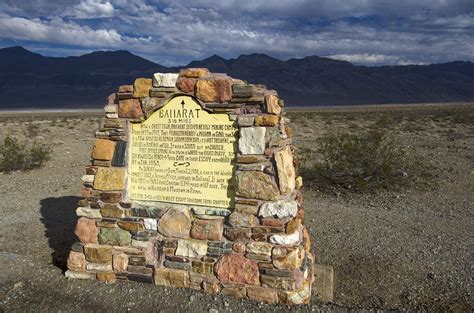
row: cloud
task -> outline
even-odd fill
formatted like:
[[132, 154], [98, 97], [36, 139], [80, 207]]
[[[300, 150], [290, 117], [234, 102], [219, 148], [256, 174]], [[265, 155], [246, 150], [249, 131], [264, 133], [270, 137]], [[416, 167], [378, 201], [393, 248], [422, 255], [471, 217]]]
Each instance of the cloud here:
[[51, 20], [43, 20], [36, 18], [32, 19], [28, 19], [16, 17], [0, 17], [0, 38], [41, 42], [57, 43], [64, 44], [81, 46], [102, 47], [119, 47], [121, 42], [123, 42], [122, 36], [114, 29], [93, 29], [87, 26], [82, 26], [72, 22], [66, 22], [60, 18], [55, 18]]
[[114, 8], [112, 4], [108, 1], [88, 0], [82, 0], [81, 2], [71, 7], [66, 9], [62, 15], [62, 16], [74, 18], [78, 19], [101, 18], [110, 17], [114, 16]]
[[391, 64], [413, 64], [450, 61], [455, 59], [474, 60], [474, 1], [470, 0], [312, 0], [255, 0], [251, 1], [229, 0], [225, 1], [211, 0], [60, 0], [6, 0], [0, 7], [0, 39], [25, 41], [29, 44], [60, 46], [63, 50], [126, 49], [165, 65], [185, 64], [191, 60], [218, 54], [227, 58], [255, 52], [266, 53], [282, 59], [312, 55], [328, 56], [366, 65]]

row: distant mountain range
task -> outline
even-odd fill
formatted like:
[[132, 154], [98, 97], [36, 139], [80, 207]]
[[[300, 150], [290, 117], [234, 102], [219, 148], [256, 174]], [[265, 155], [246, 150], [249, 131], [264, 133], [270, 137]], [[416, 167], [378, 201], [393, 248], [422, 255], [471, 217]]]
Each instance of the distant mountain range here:
[[[363, 104], [431, 102], [474, 101], [474, 62], [457, 61], [442, 64], [397, 66], [380, 66], [376, 67], [356, 66], [348, 62], [313, 56], [282, 61], [263, 54], [251, 54], [228, 60], [216, 55], [201, 61], [193, 61], [184, 67], [205, 67], [214, 72], [223, 72], [235, 78], [246, 80], [251, 83], [261, 83], [272, 89], [277, 90], [288, 106], [352, 105]], [[96, 52], [76, 57], [46, 57], [29, 51], [19, 46], [0, 49], [0, 109], [25, 108], [86, 108], [103, 106], [107, 95], [115, 91], [119, 85], [132, 83], [136, 77], [149, 77], [156, 72], [178, 72], [181, 67], [166, 67], [147, 60], [126, 51]]]

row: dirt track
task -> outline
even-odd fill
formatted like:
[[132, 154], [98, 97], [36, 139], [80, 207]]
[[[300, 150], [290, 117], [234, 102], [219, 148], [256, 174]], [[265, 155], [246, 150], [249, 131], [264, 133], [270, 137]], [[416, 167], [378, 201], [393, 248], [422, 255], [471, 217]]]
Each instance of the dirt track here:
[[[433, 189], [378, 193], [369, 195], [319, 191], [314, 183], [308, 180], [303, 192], [306, 210], [306, 220], [318, 262], [333, 265], [336, 273], [335, 304], [325, 305], [314, 301], [312, 305], [292, 308], [296, 311], [335, 310], [350, 308], [368, 308], [470, 311], [474, 309], [472, 276], [474, 163], [474, 106], [436, 107], [419, 106], [411, 110], [392, 108], [388, 110], [338, 110], [290, 111], [296, 146], [307, 154], [322, 133], [344, 128], [355, 129], [372, 125], [393, 129], [405, 142], [434, 163], [438, 172], [438, 186]], [[189, 290], [178, 290], [134, 283], [103, 284], [93, 281], [66, 280], [61, 268], [70, 246], [74, 241], [75, 210], [83, 167], [88, 161], [94, 132], [100, 120], [96, 114], [69, 113], [58, 117], [51, 115], [0, 115], [0, 140], [8, 131], [51, 142], [54, 150], [51, 161], [42, 169], [24, 173], [0, 174], [0, 280], [0, 301], [6, 311], [121, 311], [126, 310], [157, 311], [187, 311], [206, 312], [212, 308], [221, 311], [289, 311], [287, 306], [274, 306], [207, 295]]]

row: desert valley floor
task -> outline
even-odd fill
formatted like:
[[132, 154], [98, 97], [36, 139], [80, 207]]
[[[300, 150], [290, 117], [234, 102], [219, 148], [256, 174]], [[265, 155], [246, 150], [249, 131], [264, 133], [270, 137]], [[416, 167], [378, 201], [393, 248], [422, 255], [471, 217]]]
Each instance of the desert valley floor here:
[[[375, 106], [288, 110], [287, 115], [291, 120], [294, 142], [304, 162], [304, 189], [305, 222], [311, 235], [317, 262], [335, 266], [335, 298], [333, 304], [318, 303], [314, 297], [312, 304], [298, 307], [278, 306], [214, 296], [188, 290], [179, 290], [135, 283], [106, 284], [95, 281], [68, 280], [63, 276], [64, 263], [71, 244], [76, 241], [74, 233], [76, 204], [80, 200], [81, 176], [89, 158], [95, 131], [101, 123], [101, 112], [0, 113], [0, 143], [7, 134], [52, 144], [52, 159], [42, 168], [28, 172], [0, 173], [0, 311], [12, 312], [91, 311], [180, 311], [208, 312], [211, 308], [223, 312], [266, 311], [277, 312], [298, 311], [341, 311], [360, 308], [442, 311], [474, 311], [472, 272], [472, 259], [474, 219], [473, 213], [474, 193], [474, 104], [426, 104], [405, 106]], [[426, 186], [395, 191], [381, 191], [374, 193], [359, 193], [321, 188], [311, 175], [315, 145], [324, 134], [345, 129], [356, 131], [376, 127], [392, 130], [415, 155], [422, 156], [436, 168], [436, 181]]]

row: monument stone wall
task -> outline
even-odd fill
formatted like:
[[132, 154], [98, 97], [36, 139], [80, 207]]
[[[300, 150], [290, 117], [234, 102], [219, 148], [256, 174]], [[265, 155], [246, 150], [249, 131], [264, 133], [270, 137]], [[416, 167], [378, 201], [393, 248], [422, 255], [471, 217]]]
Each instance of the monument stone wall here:
[[156, 73], [152, 79], [138, 77], [132, 85], [119, 86], [118, 92], [109, 96], [102, 127], [97, 131], [89, 165], [85, 168], [83, 195], [76, 212], [79, 217], [75, 233], [80, 241], [73, 245], [68, 259], [66, 276], [72, 278], [95, 279], [109, 282], [124, 280], [152, 283], [161, 286], [186, 287], [211, 293], [243, 297], [271, 303], [302, 304], [310, 301], [314, 269], [314, 261], [310, 251], [309, 235], [303, 223], [304, 214], [301, 191], [302, 179], [297, 175], [298, 163], [291, 141], [291, 130], [283, 111], [283, 102], [274, 91], [220, 74], [214, 74], [203, 68], [187, 68], [178, 73]]

